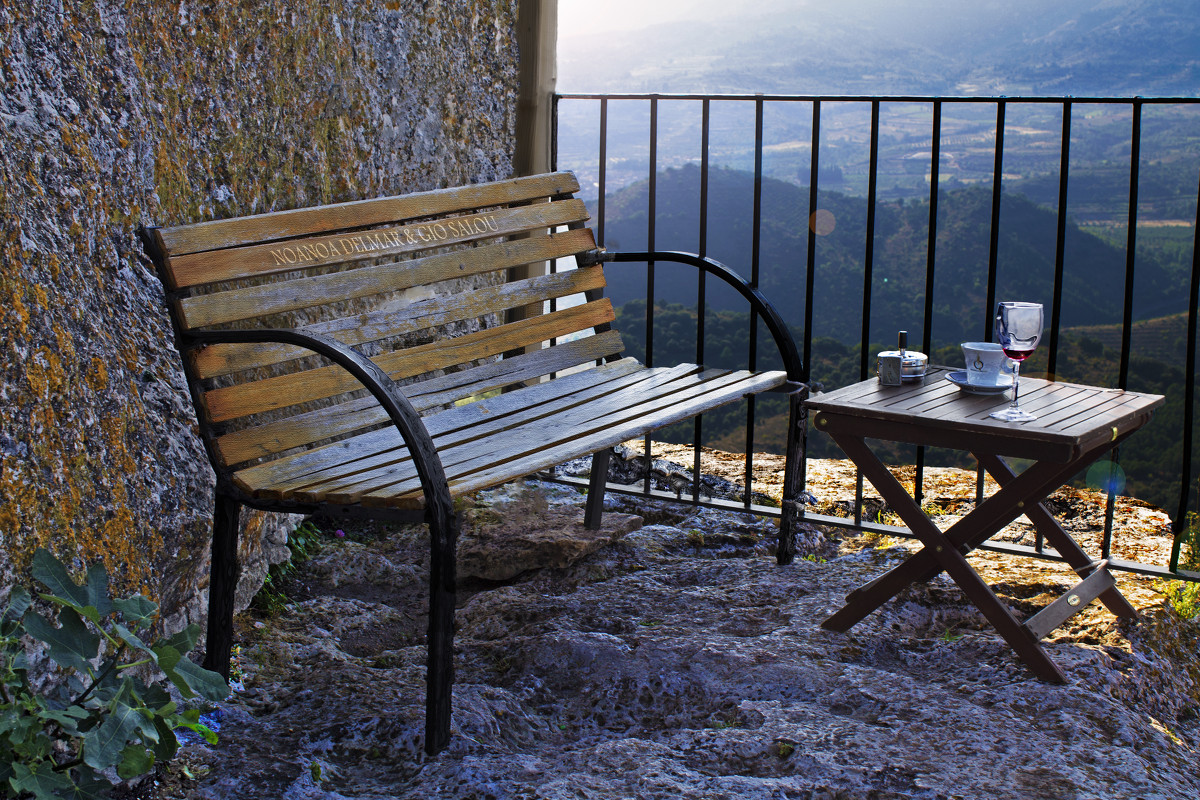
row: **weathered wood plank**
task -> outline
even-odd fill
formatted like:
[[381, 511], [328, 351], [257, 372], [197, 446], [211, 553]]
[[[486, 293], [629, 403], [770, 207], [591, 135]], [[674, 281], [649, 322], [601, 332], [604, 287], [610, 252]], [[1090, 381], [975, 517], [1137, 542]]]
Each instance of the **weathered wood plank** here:
[[[398, 380], [491, 357], [610, 322], [615, 318], [610, 301], [605, 298], [597, 301], [438, 342], [397, 350], [377, 356], [373, 360], [393, 378]], [[330, 365], [294, 373], [274, 376], [251, 382], [213, 389], [204, 393], [203, 400], [209, 419], [214, 422], [221, 422], [331, 397], [361, 388], [360, 383], [340, 366]]]
[[1102, 562], [1100, 567], [1076, 586], [1044, 608], [1024, 623], [1025, 628], [1038, 640], [1042, 639], [1068, 619], [1083, 610], [1097, 597], [1104, 592], [1116, 586], [1115, 579], [1107, 568], [1107, 562]]
[[[634, 359], [628, 358], [521, 389], [449, 409], [425, 418], [431, 435], [439, 436], [461, 427], [475, 425], [484, 420], [500, 417], [528, 407], [553, 404], [570, 405], [578, 402], [581, 395], [607, 391], [639, 376], [647, 369]], [[245, 491], [260, 492], [270, 489], [266, 494], [273, 496], [292, 482], [300, 479], [307, 480], [343, 462], [354, 465], [405, 448], [394, 427], [388, 427], [256, 465], [239, 471], [235, 478]]]
[[[473, 475], [487, 473], [483, 485], [490, 485], [614, 445], [630, 437], [740, 399], [748, 392], [770, 388], [785, 380], [785, 373], [733, 373], [711, 370], [700, 375], [688, 375], [645, 398], [632, 392], [618, 393], [561, 415], [508, 429], [482, 440], [470, 440], [464, 448], [451, 447], [440, 454], [454, 493], [458, 484], [480, 488]], [[419, 487], [414, 475], [409, 481], [402, 477], [384, 486], [373, 480], [364, 482], [354, 489], [328, 495], [333, 502], [374, 502], [384, 498], [399, 497]]]
[[154, 234], [163, 250], [173, 256], [258, 242], [268, 242], [338, 230], [384, 224], [404, 220], [528, 201], [578, 192], [578, 183], [573, 173], [561, 172], [452, 188], [420, 192], [394, 197], [355, 201], [327, 206], [266, 213], [229, 220], [218, 220], [155, 230]]
[[[786, 381], [786, 374], [782, 372], [766, 373], [744, 373], [744, 380], [722, 391], [691, 397], [637, 418], [628, 418], [620, 422], [604, 419], [596, 420], [590, 431], [551, 446], [541, 443], [534, 447], [529, 446], [540, 441], [535, 433], [531, 441], [524, 444], [515, 441], [510, 444], [510, 449], [525, 450], [528, 454], [512, 460], [494, 459], [482, 468], [450, 479], [451, 493], [459, 495], [491, 487], [507, 481], [622, 442], [639, 435], [738, 400], [746, 394], [764, 391]], [[372, 506], [415, 507], [422, 502], [420, 488], [405, 484], [387, 487], [361, 496], [362, 504]]]
[[179, 299], [174, 303], [181, 326], [186, 330], [233, 322], [405, 289], [451, 279], [470, 276], [582, 253], [594, 247], [591, 229], [583, 228], [554, 234], [492, 244], [414, 259], [362, 267], [346, 271], [313, 276]]
[[[589, 387], [566, 397], [547, 396], [542, 385], [513, 393], [520, 395], [543, 395], [541, 403], [531, 401], [504, 414], [486, 413], [481, 417], [472, 415], [470, 424], [462, 424], [463, 416], [450, 410], [429, 419], [431, 425], [448, 416], [451, 422], [434, 437], [444, 468], [451, 474], [455, 464], [475, 459], [508, 458], [503, 446], [521, 431], [526, 431], [525, 438], [543, 437], [545, 443], [550, 444], [591, 423], [592, 419], [602, 415], [612, 418], [623, 413], [632, 414], [631, 408], [652, 408], [691, 390], [701, 379], [695, 374], [700, 368], [692, 365], [682, 365], [671, 369], [647, 369], [601, 386]], [[405, 451], [366, 459], [349, 469], [338, 467], [275, 487], [286, 496], [308, 500], [315, 497], [343, 497], [407, 479], [417, 479], [415, 468]], [[710, 377], [708, 387], [718, 383]]]
[[[302, 331], [333, 337], [350, 346], [382, 340], [522, 306], [533, 302], [572, 295], [605, 287], [604, 275], [599, 267], [587, 267], [445, 296], [438, 296], [412, 302], [401, 309], [387, 308], [302, 327]], [[215, 345], [199, 349], [192, 354], [193, 367], [201, 378], [209, 378], [286, 362], [311, 355], [310, 351], [300, 347], [268, 343], [252, 345]]]
[[354, 230], [271, 243], [200, 252], [172, 258], [166, 267], [171, 290], [250, 277], [385, 257], [393, 257], [425, 250], [527, 233], [585, 220], [589, 217], [584, 203], [578, 199], [480, 212], [461, 216], [445, 217], [398, 226]]
[[[592, 385], [585, 384], [575, 391], [556, 394], [547, 391], [548, 383], [534, 386], [503, 396], [521, 402], [503, 409], [484, 400], [430, 417], [428, 429], [440, 454], [461, 452], [463, 444], [483, 440], [485, 447], [496, 441], [494, 437], [518, 427], [543, 422], [551, 425], [614, 394], [633, 395], [655, 391], [656, 385], [679, 379], [689, 367], [676, 368], [670, 376], [666, 370], [649, 370], [642, 367], [635, 372]], [[406, 447], [395, 447], [382, 453], [359, 450], [365, 456], [351, 463], [337, 464], [274, 484], [266, 492], [267, 496], [286, 498], [324, 496], [370, 481], [377, 486], [417, 474]], [[700, 368], [690, 367], [693, 372]]]
[[[417, 410], [421, 411], [515, 383], [529, 380], [593, 361], [622, 350], [619, 333], [609, 332], [559, 344], [555, 347], [523, 354], [471, 368], [402, 388]], [[221, 435], [215, 440], [216, 452], [223, 466], [241, 464], [388, 422], [387, 416], [372, 397], [364, 397], [326, 408], [300, 414]], [[421, 393], [427, 387], [433, 387], [431, 392]]]

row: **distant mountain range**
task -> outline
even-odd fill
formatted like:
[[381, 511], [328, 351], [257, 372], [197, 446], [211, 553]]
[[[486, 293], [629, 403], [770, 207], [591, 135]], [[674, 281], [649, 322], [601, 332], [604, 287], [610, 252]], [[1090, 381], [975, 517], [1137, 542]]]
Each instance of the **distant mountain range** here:
[[1200, 91], [1200, 14], [1194, 0], [926, 0], [915, 2], [868, 0], [796, 0], [731, 7], [729, 16], [712, 22], [682, 19], [675, 23], [638, 28], [634, 19], [625, 33], [560, 39], [558, 91], [825, 94], [1196, 96]]
[[[935, 345], [986, 337], [991, 192], [977, 187], [943, 191], [939, 202], [933, 337]], [[910, 200], [881, 201], [877, 206], [873, 266], [871, 340], [889, 345], [898, 329], [907, 329], [914, 342], [921, 341], [926, 278], [928, 201]], [[833, 192], [821, 192], [818, 207], [835, 223], [832, 231], [816, 240], [813, 322], [815, 334], [851, 344], [861, 340], [865, 247], [866, 199]], [[759, 285], [794, 327], [803, 325], [808, 227], [808, 189], [769, 178], [763, 179]], [[1021, 195], [1004, 194], [1001, 204], [997, 296], [1041, 301], [1049, 309], [1052, 301], [1057, 215]], [[1071, 224], [1066, 231], [1062, 327], [1117, 324], [1122, 321], [1126, 258], [1123, 247]], [[709, 177], [708, 254], [749, 277], [751, 270], [753, 175], [729, 169], [713, 169]], [[657, 174], [655, 245], [656, 249], [697, 250], [700, 170], [692, 164]], [[1190, 264], [1149, 252], [1138, 256], [1133, 309], [1137, 319], [1185, 311]], [[604, 244], [612, 250], [639, 250], [647, 247], [648, 181], [639, 181], [607, 197]], [[694, 305], [697, 293], [695, 270], [662, 264], [655, 269], [655, 301]], [[646, 296], [645, 268], [612, 264], [607, 292], [617, 306]], [[746, 310], [742, 300], [709, 284], [707, 302], [711, 309]]]

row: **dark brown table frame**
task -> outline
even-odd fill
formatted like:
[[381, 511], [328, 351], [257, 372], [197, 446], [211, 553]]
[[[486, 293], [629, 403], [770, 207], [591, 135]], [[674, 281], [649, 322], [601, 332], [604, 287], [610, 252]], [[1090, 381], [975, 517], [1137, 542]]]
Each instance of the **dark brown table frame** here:
[[[988, 419], [988, 414], [1009, 401], [1007, 395], [982, 396], [965, 394], [944, 378], [949, 369], [933, 366], [924, 380], [899, 387], [883, 386], [873, 379], [809, 399], [805, 406], [815, 412], [814, 427], [829, 434], [925, 547], [899, 565], [849, 594], [845, 605], [821, 624], [827, 629], [844, 632], [911, 584], [947, 572], [1038, 678], [1063, 683], [1065, 676], [1044, 650], [1039, 640], [1097, 597], [1116, 616], [1136, 619], [1137, 613], [1117, 588], [1104, 562], [1094, 561], [1057, 522], [1041, 501], [1081, 470], [1146, 424], [1163, 399], [1159, 396], [1027, 378], [1021, 378], [1021, 405], [1039, 416], [1035, 422], [1015, 424]], [[1023, 514], [1083, 580], [1049, 606], [1022, 624], [969, 564], [964, 556]], [[868, 445], [869, 438], [970, 451], [1001, 488], [943, 533], [938, 529]], [[1005, 457], [1031, 459], [1033, 464], [1017, 475], [1006, 462]]]

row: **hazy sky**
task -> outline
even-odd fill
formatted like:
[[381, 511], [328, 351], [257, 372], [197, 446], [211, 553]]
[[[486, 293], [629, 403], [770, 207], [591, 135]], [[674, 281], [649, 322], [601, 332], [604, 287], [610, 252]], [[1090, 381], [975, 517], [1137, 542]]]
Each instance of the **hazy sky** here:
[[684, 19], [711, 20], [743, 13], [749, 9], [756, 13], [783, 8], [804, 5], [804, 0], [758, 0], [748, 9], [744, 4], [740, 8], [728, 0], [558, 0], [559, 36], [564, 37], [645, 27], [650, 25]]

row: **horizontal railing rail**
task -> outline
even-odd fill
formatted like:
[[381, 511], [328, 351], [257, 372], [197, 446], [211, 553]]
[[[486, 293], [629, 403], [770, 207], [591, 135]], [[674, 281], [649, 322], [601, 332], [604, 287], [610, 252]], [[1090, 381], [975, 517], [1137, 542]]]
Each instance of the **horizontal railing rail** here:
[[[865, 380], [871, 369], [873, 298], [888, 277], [876, 275], [882, 140], [898, 138], [881, 121], [881, 110], [911, 112], [903, 119], [909, 148], [928, 153], [928, 194], [919, 198], [928, 208], [923, 298], [921, 302], [922, 351], [930, 354], [935, 343], [939, 203], [947, 191], [942, 168], [948, 149], [967, 141], [991, 145], [990, 168], [977, 171], [977, 183], [991, 187], [986, 273], [978, 323], [982, 340], [991, 339], [991, 315], [996, 302], [1003, 231], [1001, 212], [1004, 182], [1013, 179], [1004, 157], [1016, 147], [1006, 143], [1006, 129], [1031, 139], [1029, 126], [1014, 121], [1013, 108], [1048, 110], [1061, 119], [1056, 135], [1043, 136], [1036, 150], [1039, 167], [1025, 176], [1057, 181], [1053, 270], [1044, 339], [1048, 376], [1057, 374], [1064, 345], [1062, 319], [1071, 214], [1068, 202], [1071, 172], [1128, 170], [1128, 196], [1113, 204], [1125, 229], [1123, 277], [1113, 292], [1123, 292], [1115, 383], [1121, 390], [1130, 388], [1134, 325], [1141, 180], [1147, 107], [1168, 114], [1200, 115], [1200, 98], [1160, 97], [974, 97], [635, 93], [615, 94], [577, 93], [554, 96], [552, 165], [594, 177], [593, 223], [600, 245], [605, 245], [608, 200], [613, 193], [631, 180], [647, 182], [645, 244], [631, 249], [654, 251], [659, 243], [672, 250], [688, 249], [681, 241], [658, 242], [657, 184], [662, 169], [688, 162], [699, 167], [696, 253], [709, 258], [711, 179], [713, 164], [714, 107], [747, 109], [739, 147], [753, 177], [749, 252], [736, 267], [757, 291], [763, 274], [763, 244], [771, 235], [763, 226], [764, 156], [767, 151], [807, 151], [807, 176], [801, 164], [792, 181], [807, 190], [807, 250], [786, 267], [804, 282], [803, 322], [799, 327], [802, 379], [809, 382], [814, 353], [814, 292], [822, 285], [816, 229], [822, 198], [823, 156], [852, 141], [866, 148], [865, 184], [847, 192], [865, 198], [858, 376]], [[1178, 390], [1181, 406], [1178, 492], [1172, 519], [1173, 544], [1168, 564], [1146, 564], [1112, 556], [1116, 481], [1107, 481], [1107, 504], [1100, 556], [1117, 569], [1165, 577], [1200, 579], [1200, 575], [1180, 566], [1183, 543], [1195, 534], [1193, 491], [1198, 489], [1193, 444], [1194, 407], [1196, 403], [1197, 311], [1200, 284], [1200, 170], [1185, 146], [1172, 146], [1153, 163], [1158, 170], [1168, 157], [1174, 169], [1194, 170], [1196, 192], [1182, 197], [1176, 206], [1193, 204], [1192, 234], [1188, 284], [1183, 384]], [[907, 530], [863, 519], [864, 486], [859, 472], [851, 518], [807, 513], [809, 521], [904, 536]], [[1103, 160], [1081, 163], [1071, 146], [1087, 137], [1101, 115], [1107, 114], [1105, 136], [1124, 126], [1125, 140], [1105, 145]], [[750, 493], [756, 417], [755, 400], [749, 398], [745, 413], [745, 510], [776, 515], [779, 509], [753, 504]], [[645, 359], [653, 364], [656, 297], [655, 264], [648, 263], [645, 278]], [[660, 140], [664, 106], [686, 109], [697, 130], [671, 116], [671, 141], [699, 142], [690, 154], [672, 142], [664, 155]], [[697, 284], [696, 361], [704, 363], [708, 290], [701, 272]], [[703, 421], [697, 418], [693, 436], [695, 451], [692, 502], [726, 508], [726, 502], [705, 503], [698, 484]], [[646, 137], [611, 142], [614, 108], [619, 108], [623, 127], [633, 118]], [[1033, 548], [992, 541], [989, 548], [1056, 560], [1038, 537]], [[752, 312], [748, 318], [748, 366], [758, 367], [759, 317]], [[927, 452], [919, 447], [914, 455], [916, 500], [922, 501]], [[947, 130], [946, 115], [972, 109], [969, 134]], [[767, 133], [766, 114], [806, 107], [808, 113], [786, 124], [774, 121]], [[838, 146], [821, 130], [832, 108], [837, 110]], [[870, 114], [866, 129], [846, 133], [847, 117]], [[622, 180], [611, 178], [609, 167], [631, 163]], [[1112, 450], [1109, 474], [1120, 473], [1120, 449]], [[639, 490], [610, 486], [610, 490], [652, 494], [649, 478]], [[914, 109], [929, 116], [927, 129], [913, 123]], [[564, 108], [576, 113], [566, 134], [562, 121]], [[983, 499], [983, 470], [976, 479], [976, 501]], [[594, 139], [581, 152], [581, 130]], [[1043, 119], [1034, 133], [1047, 133]], [[563, 146], [566, 137], [573, 137], [566, 155]], [[1155, 118], [1155, 134], [1165, 123]]]

